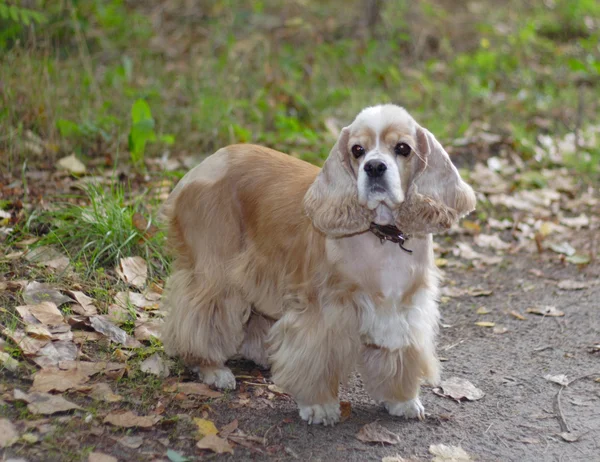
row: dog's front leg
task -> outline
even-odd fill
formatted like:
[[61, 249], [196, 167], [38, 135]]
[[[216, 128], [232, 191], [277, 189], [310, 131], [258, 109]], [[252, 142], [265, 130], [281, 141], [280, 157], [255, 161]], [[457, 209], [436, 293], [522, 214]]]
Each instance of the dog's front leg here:
[[412, 418], [424, 419], [425, 415], [425, 410], [419, 398], [419, 391], [422, 378], [435, 383], [439, 374], [438, 369], [438, 361], [433, 351], [429, 349], [421, 349], [414, 346], [409, 346], [396, 350], [391, 350], [371, 344], [362, 346], [359, 370], [364, 381], [365, 387], [373, 399], [383, 404], [391, 415]]
[[339, 381], [346, 379], [355, 361], [358, 347], [357, 340], [357, 322], [354, 310], [350, 307], [330, 306], [325, 307], [311, 306], [303, 310], [288, 311], [272, 328], [270, 340], [270, 350], [274, 382], [293, 396], [298, 404], [300, 416], [310, 424], [334, 425], [340, 418], [340, 408], [338, 398]]

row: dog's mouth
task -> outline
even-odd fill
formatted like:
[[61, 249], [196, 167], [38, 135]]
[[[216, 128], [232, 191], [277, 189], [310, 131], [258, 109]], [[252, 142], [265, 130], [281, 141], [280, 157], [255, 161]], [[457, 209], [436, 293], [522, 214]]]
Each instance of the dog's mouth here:
[[382, 186], [378, 184], [375, 184], [370, 187], [370, 193], [381, 194], [386, 194], [388, 193], [387, 189]]

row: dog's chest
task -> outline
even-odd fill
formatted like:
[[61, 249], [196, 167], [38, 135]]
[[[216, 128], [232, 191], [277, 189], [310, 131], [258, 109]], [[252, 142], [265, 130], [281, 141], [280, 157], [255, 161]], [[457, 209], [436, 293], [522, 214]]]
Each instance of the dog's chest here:
[[403, 250], [396, 244], [389, 242], [382, 243], [374, 234], [369, 232], [341, 239], [327, 240], [327, 258], [345, 278], [357, 284], [366, 292], [376, 294], [386, 300], [397, 300], [402, 299], [403, 294], [412, 289], [415, 282], [422, 277], [431, 259], [430, 238], [408, 240], [406, 244], [407, 248], [414, 251], [410, 253]]
[[354, 297], [359, 308], [361, 340], [365, 343], [370, 343], [394, 350], [402, 348], [413, 342], [414, 331], [419, 329], [422, 321], [419, 310], [415, 310], [415, 303], [419, 304], [428, 296], [425, 281], [429, 266], [432, 262], [430, 238], [409, 240], [406, 246], [414, 252], [406, 252], [396, 245], [389, 242], [382, 244], [371, 232], [328, 243], [327, 252], [329, 261], [333, 263], [338, 271], [348, 279], [359, 285], [360, 289]]

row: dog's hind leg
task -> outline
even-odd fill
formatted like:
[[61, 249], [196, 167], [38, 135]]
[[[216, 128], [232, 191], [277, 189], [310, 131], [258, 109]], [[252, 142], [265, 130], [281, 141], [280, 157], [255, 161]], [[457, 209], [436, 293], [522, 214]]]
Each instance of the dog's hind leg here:
[[183, 282], [194, 278], [189, 276], [184, 276], [180, 271], [173, 274], [167, 296], [170, 312], [166, 319], [162, 334], [166, 352], [171, 355], [177, 355], [183, 358], [187, 365], [198, 372], [201, 380], [205, 383], [223, 389], [235, 389], [235, 379], [230, 369], [225, 366], [225, 362], [237, 352], [244, 338], [244, 325], [250, 313], [250, 305], [239, 294], [233, 293], [212, 294], [206, 285], [191, 282], [187, 283]]
[[241, 224], [238, 207], [231, 193], [232, 185], [226, 180], [227, 166], [227, 153], [222, 151], [212, 156], [186, 175], [168, 199], [164, 211], [169, 227], [169, 243], [175, 252], [174, 271], [169, 280], [163, 301], [168, 312], [162, 332], [162, 338], [167, 354], [181, 356], [187, 364], [197, 368], [201, 379], [206, 383], [221, 388], [235, 388], [235, 379], [231, 371], [225, 366], [225, 362], [236, 353], [244, 337], [244, 325], [248, 320], [251, 306], [232, 282], [230, 276], [232, 263], [241, 250], [242, 244], [240, 237]]

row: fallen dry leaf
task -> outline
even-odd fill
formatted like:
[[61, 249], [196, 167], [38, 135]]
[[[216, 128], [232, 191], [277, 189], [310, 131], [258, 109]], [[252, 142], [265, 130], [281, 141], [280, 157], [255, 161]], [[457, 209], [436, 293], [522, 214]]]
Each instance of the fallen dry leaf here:
[[18, 369], [19, 365], [19, 362], [7, 353], [3, 351], [0, 351], [0, 363], [1, 367], [5, 368], [10, 371], [14, 372]]
[[492, 235], [478, 234], [474, 239], [475, 244], [480, 247], [489, 247], [496, 250], [505, 250], [511, 247], [510, 244], [501, 240], [498, 235]]
[[92, 385], [91, 392], [90, 390], [89, 396], [96, 400], [101, 401], [109, 402], [110, 403], [122, 401], [123, 397], [120, 395], [113, 393], [108, 383], [97, 383]]
[[65, 291], [78, 303], [71, 305], [72, 311], [80, 315], [85, 316], [92, 316], [97, 314], [97, 309], [94, 304], [94, 300], [81, 291]]
[[115, 303], [127, 309], [129, 305], [149, 311], [158, 309], [161, 296], [160, 294], [153, 292], [147, 292], [143, 294], [141, 293], [129, 291], [130, 292], [118, 292], [115, 298]]
[[196, 382], [186, 382], [177, 384], [173, 391], [175, 391], [189, 395], [197, 395], [209, 398], [218, 398], [224, 396], [221, 392], [210, 389], [207, 384]]
[[469, 455], [462, 447], [458, 446], [452, 446], [441, 444], [431, 445], [430, 444], [429, 451], [434, 457], [431, 462], [468, 462], [473, 460]]
[[5, 418], [0, 418], [0, 448], [4, 448], [12, 446], [19, 438], [19, 434], [14, 426], [11, 421]]
[[492, 294], [493, 292], [492, 290], [479, 288], [472, 288], [467, 291], [468, 295], [475, 297], [488, 296]]
[[56, 367], [49, 367], [36, 372], [33, 377], [33, 384], [29, 391], [32, 392], [46, 392], [55, 391], [62, 392], [74, 388], [76, 388], [89, 380], [89, 376], [80, 369], [62, 370]]
[[489, 314], [492, 312], [484, 306], [480, 306], [476, 311], [476, 314], [480, 315], [484, 315]]
[[126, 257], [121, 259], [116, 269], [118, 276], [125, 282], [137, 288], [143, 288], [146, 282], [148, 272], [147, 263], [142, 257], [137, 256], [133, 257]]
[[29, 324], [25, 326], [25, 331], [28, 336], [38, 339], [43, 340], [51, 340], [53, 337], [52, 333], [41, 324], [35, 325]]
[[590, 263], [591, 261], [591, 256], [589, 255], [574, 254], [565, 258], [566, 261], [573, 264], [580, 265], [586, 265]]
[[57, 166], [61, 169], [65, 170], [75, 175], [80, 175], [86, 173], [86, 168], [84, 164], [75, 156], [75, 153], [70, 155], [62, 158], [57, 162]]
[[52, 302], [42, 302], [38, 304], [22, 306], [17, 307], [17, 311], [24, 317], [30, 318], [25, 314], [30, 314], [42, 324], [53, 326], [65, 323], [64, 317], [58, 309], [56, 304]]
[[481, 327], [493, 327], [495, 326], [495, 322], [485, 321], [477, 321], [479, 322], [475, 322], [474, 324]]
[[560, 222], [566, 226], [571, 228], [578, 229], [589, 226], [591, 220], [584, 214], [582, 214], [577, 217], [561, 217]]
[[276, 394], [280, 395], [284, 395], [286, 394], [285, 390], [278, 386], [274, 384], [271, 384], [267, 387], [269, 391], [271, 391]]
[[197, 428], [198, 432], [198, 438], [202, 438], [209, 435], [216, 435], [219, 433], [216, 427], [212, 421], [206, 419], [200, 418], [194, 418], [193, 420]]
[[566, 375], [564, 374], [552, 375], [548, 374], [544, 376], [545, 379], [549, 381], [560, 385], [565, 387], [569, 385], [569, 380], [568, 380]]
[[103, 372], [110, 372], [123, 370], [126, 366], [122, 364], [115, 362], [99, 361], [95, 362], [85, 361], [75, 361], [71, 360], [69, 361], [61, 361], [58, 366], [62, 370], [71, 370], [76, 369], [82, 371], [85, 375], [91, 376]]
[[93, 452], [91, 453], [90, 453], [88, 458], [88, 462], [118, 462], [118, 459], [112, 456], [102, 453], [97, 452]]
[[162, 417], [156, 415], [146, 416], [139, 416], [130, 411], [127, 411], [122, 413], [111, 413], [106, 416], [103, 421], [104, 423], [108, 423], [118, 427], [129, 428], [136, 427], [145, 428], [149, 428], [155, 425]]
[[486, 255], [480, 253], [473, 250], [471, 246], [464, 242], [458, 242], [457, 245], [457, 250], [454, 255], [459, 257], [467, 260], [483, 260], [487, 258]]
[[568, 280], [560, 280], [562, 281], [558, 282], [557, 287], [562, 290], [580, 290], [585, 289], [589, 286], [588, 285], [587, 283], [582, 281]]
[[148, 341], [153, 338], [160, 339], [160, 330], [164, 321], [155, 319], [150, 321], [140, 322], [136, 322], [136, 326], [134, 332], [134, 336], [137, 340], [142, 341]]
[[37, 263], [55, 269], [59, 271], [63, 271], [68, 268], [70, 262], [67, 256], [52, 246], [40, 246], [26, 253], [25, 258], [28, 262]]
[[463, 400], [467, 400], [472, 401], [481, 399], [485, 395], [483, 391], [474, 386], [472, 383], [465, 379], [457, 377], [452, 377], [441, 382], [440, 387], [433, 390], [438, 395], [454, 399], [458, 401]]
[[341, 401], [340, 403], [340, 407], [341, 413], [340, 422], [343, 422], [349, 419], [351, 415], [352, 410], [351, 405], [351, 403], [347, 401]]
[[517, 319], [522, 320], [526, 320], [526, 317], [514, 310], [513, 310], [509, 312], [509, 316], [510, 315]]
[[124, 436], [120, 438], [117, 438], [116, 441], [123, 446], [129, 448], [133, 449], [137, 449], [143, 444], [144, 440], [145, 439], [141, 436], [137, 436], [134, 435], [130, 436]]
[[355, 436], [359, 440], [365, 443], [381, 443], [393, 445], [400, 443], [400, 438], [397, 434], [393, 433], [382, 426], [377, 422], [372, 422], [372, 423], [364, 425]]
[[53, 366], [57, 366], [62, 361], [76, 360], [78, 353], [77, 347], [73, 342], [67, 341], [58, 341], [49, 343], [39, 350], [33, 360], [37, 365], [43, 368]]
[[531, 307], [526, 309], [526, 312], [538, 315], [552, 317], [561, 317], [565, 315], [565, 313], [559, 310], [557, 310], [555, 306], [547, 305], [543, 305], [536, 307]]
[[76, 391], [86, 394], [92, 398], [98, 401], [102, 401], [110, 403], [119, 402], [123, 400], [123, 397], [119, 395], [113, 393], [108, 383], [100, 382], [102, 383], [89, 384], [83, 385], [76, 388]]
[[572, 432], [564, 432], [560, 433], [560, 435], [563, 440], [567, 442], [574, 442], [578, 441], [581, 435], [576, 434]]
[[239, 420], [235, 419], [233, 421], [226, 425], [222, 427], [218, 435], [222, 438], [227, 439], [230, 434], [236, 430], [237, 430], [238, 426], [238, 421]]
[[114, 304], [110, 304], [107, 310], [106, 319], [110, 322], [114, 323], [116, 325], [120, 325], [132, 321], [136, 319], [135, 313], [120, 305]]
[[221, 438], [214, 434], [206, 436], [195, 445], [200, 449], [206, 449], [214, 452], [218, 454], [227, 453], [233, 454], [233, 449], [230, 444], [226, 440]]
[[158, 353], [156, 353], [149, 357], [140, 364], [140, 370], [143, 372], [155, 375], [161, 377], [168, 377], [170, 373], [168, 366]]
[[102, 333], [112, 341], [126, 346], [133, 347], [141, 346], [141, 344], [131, 337], [123, 330], [113, 324], [102, 315], [89, 317], [92, 328], [98, 332]]
[[507, 332], [508, 332], [508, 328], [504, 326], [500, 326], [498, 325], [493, 328], [493, 333], [496, 334], [503, 334]]
[[441, 295], [449, 297], [454, 298], [460, 297], [466, 295], [469, 291], [466, 289], [455, 287], [444, 287], [440, 290]]
[[39, 304], [43, 302], [51, 302], [58, 306], [71, 301], [71, 299], [63, 294], [59, 291], [44, 283], [40, 283], [36, 281], [32, 281], [28, 283], [23, 292], [23, 298], [26, 303], [32, 305]]
[[95, 342], [106, 337], [100, 333], [95, 331], [74, 331], [73, 334], [73, 342], [79, 345], [83, 344], [87, 342]]
[[572, 247], [569, 243], [565, 242], [561, 242], [561, 243], [554, 244], [550, 244], [549, 247], [552, 250], [557, 253], [566, 255], [567, 256], [571, 256], [575, 254], [576, 253], [576, 249]]
[[38, 351], [49, 343], [49, 340], [41, 340], [28, 336], [23, 330], [17, 329], [13, 331], [6, 328], [2, 329], [2, 334], [13, 341], [21, 350], [25, 356], [32, 356], [38, 353]]
[[22, 390], [14, 389], [14, 399], [27, 402], [28, 403], [27, 408], [31, 413], [36, 414], [50, 415], [55, 413], [67, 411], [75, 409], [81, 409], [79, 406], [59, 396], [43, 393], [34, 392], [28, 394], [21, 391]]

